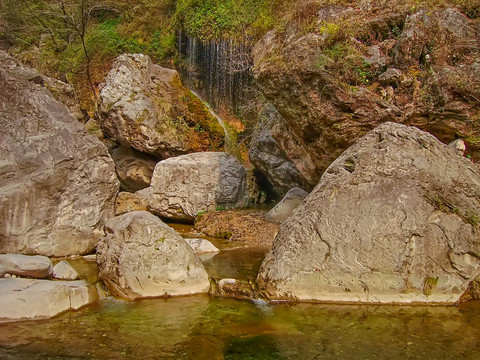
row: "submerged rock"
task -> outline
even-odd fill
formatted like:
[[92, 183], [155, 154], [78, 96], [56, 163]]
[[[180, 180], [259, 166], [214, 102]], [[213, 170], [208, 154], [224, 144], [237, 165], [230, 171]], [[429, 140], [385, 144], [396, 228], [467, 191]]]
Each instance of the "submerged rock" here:
[[0, 320], [13, 320], [43, 318], [49, 318], [68, 310], [75, 310], [92, 303], [98, 299], [98, 295], [94, 286], [88, 284], [84, 281], [58, 281], [27, 279], [0, 279]]
[[168, 219], [193, 222], [198, 213], [205, 211], [214, 210], [218, 207], [229, 208], [242, 203], [246, 190], [246, 172], [243, 166], [238, 162], [234, 156], [220, 152], [205, 152], [184, 155], [161, 161], [156, 165], [150, 187], [136, 193], [142, 197], [148, 199], [149, 210], [155, 214]]
[[52, 272], [52, 261], [47, 257], [38, 255], [32, 256], [17, 254], [0, 254], [0, 277], [2, 277], [6, 274], [37, 278], [44, 278], [49, 277]]
[[75, 269], [66, 261], [62, 260], [53, 267], [52, 276], [57, 279], [68, 280], [75, 280], [79, 279], [79, 275]]
[[224, 132], [218, 122], [196, 96], [182, 86], [177, 71], [156, 66], [147, 55], [139, 54], [124, 54], [116, 58], [100, 93], [100, 108], [101, 126], [104, 132], [118, 141], [125, 146], [134, 148], [140, 151], [164, 158], [195, 151], [205, 151], [211, 149], [220, 149], [223, 144]]
[[140, 190], [149, 186], [157, 160], [146, 154], [141, 153], [133, 149], [120, 146], [112, 151], [112, 157], [115, 163], [116, 172], [120, 181], [120, 185], [122, 190], [134, 192]]
[[113, 215], [114, 200], [118, 190], [118, 181], [115, 175], [113, 162], [105, 147], [95, 137], [88, 135], [83, 127], [69, 112], [65, 106], [59, 102], [42, 86], [30, 81], [32, 70], [0, 51], [0, 116], [2, 123], [0, 130], [0, 236], [0, 252], [11, 253], [38, 254], [50, 256], [60, 256], [91, 252], [103, 232], [103, 220]]
[[301, 188], [296, 187], [288, 191], [282, 200], [272, 209], [266, 214], [265, 219], [268, 221], [281, 222], [288, 218], [293, 212], [303, 201], [309, 194]]
[[209, 278], [201, 262], [181, 236], [155, 216], [145, 211], [134, 211], [109, 220], [106, 225], [107, 234], [100, 242], [97, 248], [97, 261], [99, 265], [99, 274], [110, 292], [115, 296], [128, 299], [135, 299], [145, 297], [176, 296], [207, 292], [210, 287]]
[[209, 237], [224, 238], [240, 244], [250, 245], [271, 246], [274, 238], [278, 230], [279, 224], [264, 220], [265, 216], [265, 212], [261, 211], [229, 210], [223, 211], [208, 212], [197, 217], [194, 228]]
[[455, 150], [441, 143], [429, 134], [412, 127], [390, 123], [385, 123], [367, 134], [346, 151], [326, 170], [319, 183], [305, 201], [282, 225], [271, 250], [262, 264], [258, 277], [259, 287], [270, 299], [288, 299], [345, 302], [390, 303], [455, 303], [465, 291], [468, 285], [480, 272], [479, 220], [480, 216], [480, 172], [478, 167], [468, 159], [458, 156]]

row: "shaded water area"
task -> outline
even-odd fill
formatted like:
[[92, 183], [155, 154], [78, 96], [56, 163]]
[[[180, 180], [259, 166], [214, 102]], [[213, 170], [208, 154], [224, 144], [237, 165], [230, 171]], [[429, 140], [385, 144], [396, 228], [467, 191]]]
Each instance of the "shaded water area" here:
[[[480, 359], [480, 302], [471, 302], [457, 306], [369, 306], [280, 303], [267, 304], [261, 301], [246, 301], [202, 295], [178, 298], [152, 299], [130, 302], [107, 298], [79, 311], [66, 313], [53, 319], [0, 324], [0, 359], [258, 359]], [[255, 279], [266, 249], [238, 247], [226, 240], [209, 238], [223, 252], [203, 259], [207, 271], [213, 278], [234, 277], [240, 279]], [[91, 281], [96, 281], [96, 262], [78, 259], [70, 262]], [[190, 225], [169, 224], [185, 237], [195, 237], [195, 233]]]
[[210, 297], [203, 295], [183, 298], [157, 299], [128, 302], [108, 299], [93, 306], [49, 320], [24, 322], [0, 325], [0, 358], [7, 359], [202, 359], [480, 359], [480, 304], [473, 302], [456, 307], [364, 306], [278, 303], [271, 305], [257, 305], [252, 302]]

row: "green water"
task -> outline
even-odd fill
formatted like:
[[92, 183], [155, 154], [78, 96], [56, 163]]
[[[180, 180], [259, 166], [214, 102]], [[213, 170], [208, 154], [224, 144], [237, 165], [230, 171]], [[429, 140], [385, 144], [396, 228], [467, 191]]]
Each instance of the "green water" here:
[[[0, 359], [242, 359], [480, 359], [480, 302], [470, 302], [457, 307], [389, 306], [365, 306], [279, 303], [269, 304], [200, 295], [180, 298], [156, 299], [128, 302], [107, 298], [77, 312], [69, 312], [53, 319], [0, 324]], [[233, 277], [239, 279], [254, 279], [264, 255], [264, 248], [231, 248], [230, 244], [218, 240], [215, 245], [228, 250], [203, 260], [209, 275], [215, 278]], [[95, 262], [79, 259], [70, 263], [89, 281], [96, 281], [97, 271]], [[185, 234], [189, 234], [189, 228], [185, 227]]]
[[228, 299], [214, 298], [204, 295], [184, 298], [155, 299], [132, 302], [125, 302], [109, 299], [77, 312], [71, 312], [50, 320], [0, 324], [0, 359], [7, 359], [368, 359], [480, 359], [480, 303], [474, 302], [455, 307], [344, 306], [311, 304], [291, 304], [257, 305], [251, 302]]

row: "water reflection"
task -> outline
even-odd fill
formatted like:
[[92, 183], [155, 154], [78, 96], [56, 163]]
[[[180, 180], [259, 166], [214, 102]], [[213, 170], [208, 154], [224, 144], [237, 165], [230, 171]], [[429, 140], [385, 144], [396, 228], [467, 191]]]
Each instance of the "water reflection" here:
[[455, 307], [365, 306], [306, 304], [255, 304], [251, 302], [201, 296], [183, 298], [155, 299], [132, 302], [109, 300], [77, 312], [68, 313], [51, 320], [0, 324], [0, 359], [59, 359], [63, 358], [90, 359], [335, 359], [480, 359], [480, 302], [474, 302]]

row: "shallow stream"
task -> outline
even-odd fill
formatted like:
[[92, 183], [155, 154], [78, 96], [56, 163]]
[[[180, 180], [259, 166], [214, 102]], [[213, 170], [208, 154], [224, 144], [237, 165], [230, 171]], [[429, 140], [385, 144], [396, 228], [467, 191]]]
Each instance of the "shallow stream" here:
[[[480, 359], [480, 302], [471, 302], [457, 306], [367, 306], [281, 303], [270, 304], [201, 295], [181, 298], [155, 299], [129, 302], [108, 298], [76, 312], [69, 312], [53, 319], [0, 324], [0, 359], [257, 359]], [[254, 279], [265, 250], [238, 248], [225, 251], [204, 261], [207, 270], [214, 278], [231, 277]], [[72, 263], [75, 268], [90, 272], [90, 280], [95, 280], [95, 263], [80, 260]], [[229, 244], [218, 240], [216, 246], [229, 248]], [[177, 229], [186, 236], [191, 228]]]

